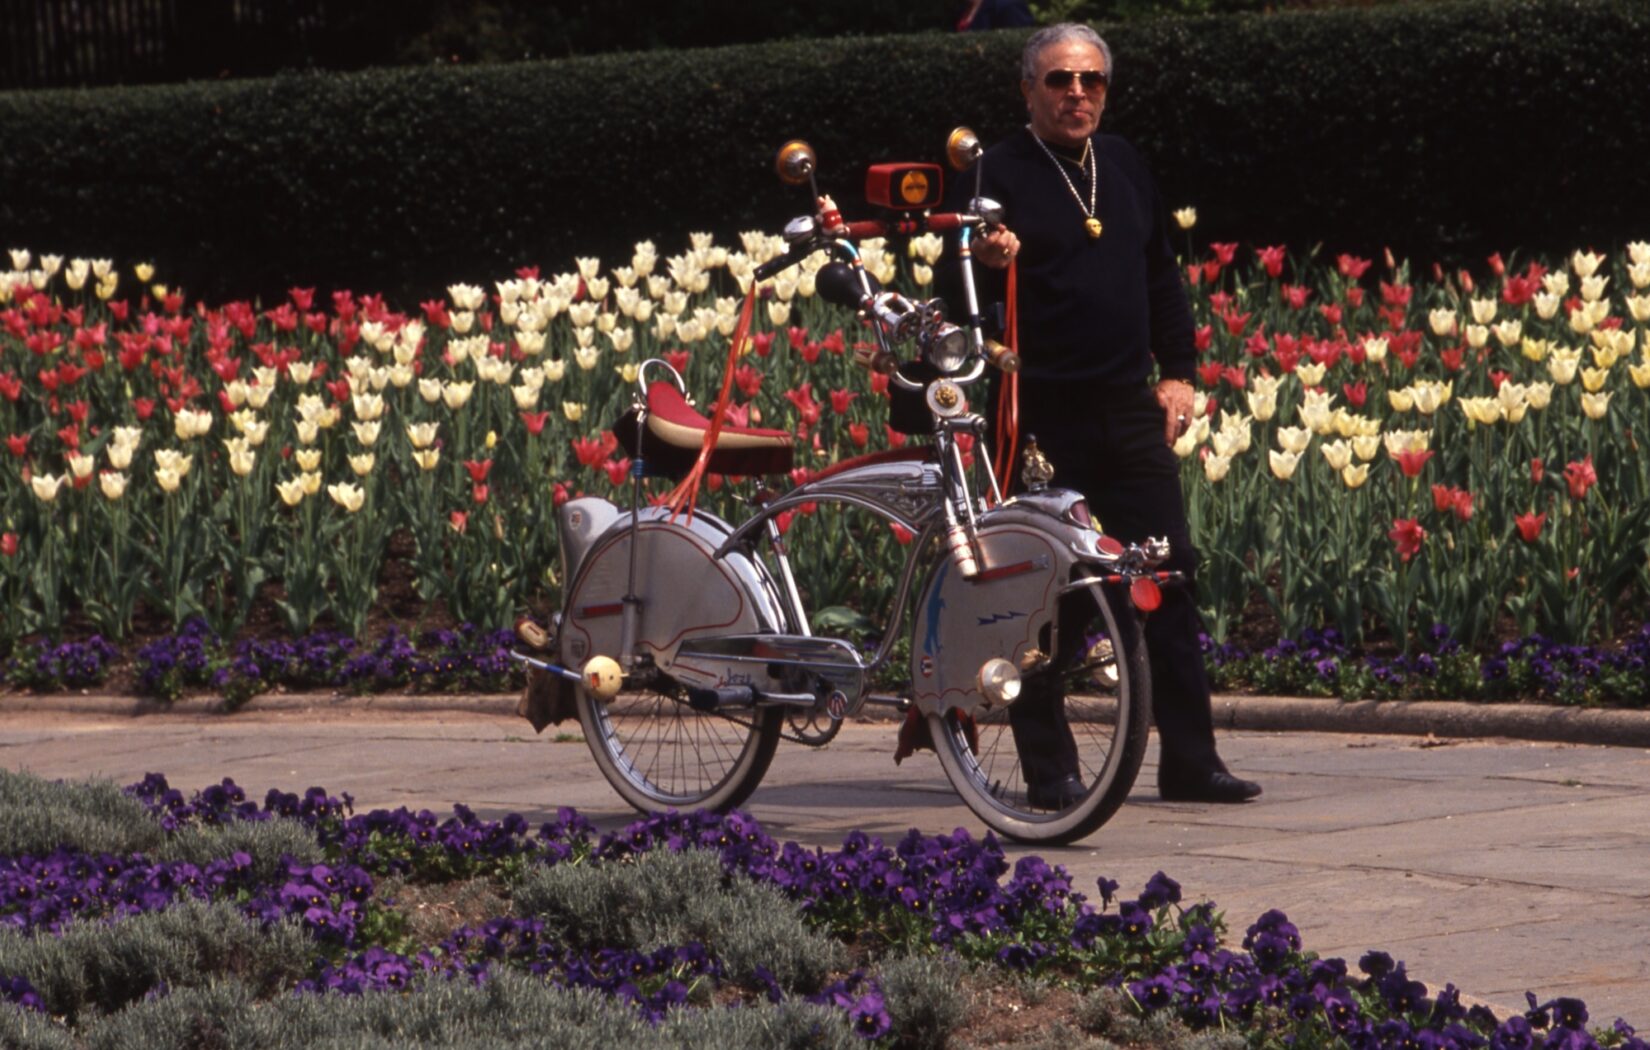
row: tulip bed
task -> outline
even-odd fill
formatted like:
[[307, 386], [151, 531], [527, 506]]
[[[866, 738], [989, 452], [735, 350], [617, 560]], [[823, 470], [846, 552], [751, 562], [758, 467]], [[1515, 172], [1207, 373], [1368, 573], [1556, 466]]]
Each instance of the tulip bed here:
[[1063, 868], [1029, 856], [1010, 867], [995, 840], [913, 832], [891, 846], [856, 831], [831, 851], [775, 841], [745, 814], [658, 814], [604, 835], [570, 809], [535, 830], [517, 814], [493, 822], [457, 805], [449, 818], [402, 809], [355, 814], [349, 796], [271, 790], [260, 805], [229, 779], [186, 797], [155, 773], [121, 791], [106, 783], [66, 785], [0, 771], [0, 798], [33, 809], [35, 820], [0, 831], [0, 1043], [23, 1047], [307, 1046], [526, 1045], [553, 1029], [564, 1045], [939, 1046], [988, 1031], [991, 1011], [1057, 1001], [1064, 1016], [1039, 1018], [1075, 1042], [1086, 1031], [1129, 1046], [1646, 1047], [1625, 1022], [1591, 1032], [1584, 1003], [1559, 997], [1504, 1018], [1481, 1006], [1466, 1008], [1452, 985], [1432, 995], [1385, 952], [1370, 951], [1353, 967], [1303, 950], [1299, 932], [1279, 910], [1263, 913], [1234, 945], [1224, 941], [1225, 918], [1209, 903], [1185, 904], [1178, 883], [1160, 872], [1131, 899], [1102, 877], [1096, 901], [1075, 890]]
[[[523, 611], [547, 614], [560, 593], [553, 508], [578, 493], [628, 500], [629, 466], [608, 426], [628, 404], [641, 360], [667, 359], [706, 405], [714, 396], [751, 269], [780, 249], [775, 238], [745, 233], [735, 249], [701, 234], [668, 259], [644, 243], [623, 266], [583, 258], [565, 274], [526, 269], [491, 290], [455, 283], [444, 297], [401, 311], [377, 296], [294, 288], [281, 304], [208, 306], [158, 282], [152, 268], [11, 252], [12, 272], [0, 275], [0, 638], [14, 683], [50, 688], [95, 681], [135, 636], [159, 648], [133, 660], [133, 677], [166, 663], [147, 690], [169, 696], [184, 684], [220, 685], [238, 660], [242, 694], [306, 680], [292, 659], [251, 655], [251, 642], [314, 648], [317, 635], [344, 635], [365, 652], [423, 651], [427, 628], [501, 629]], [[1371, 694], [1549, 695], [1572, 701], [1641, 702], [1648, 689], [1641, 607], [1650, 596], [1650, 337], [1650, 244], [1607, 257], [1581, 251], [1560, 263], [1490, 259], [1486, 270], [1412, 276], [1408, 264], [1193, 243], [1187, 210], [1186, 271], [1198, 330], [1198, 416], [1180, 443], [1212, 664], [1225, 683]], [[754, 335], [732, 378], [731, 421], [785, 427], [799, 436], [796, 482], [846, 456], [906, 441], [888, 427], [887, 383], [851, 362], [861, 334], [851, 317], [812, 295], [815, 259], [761, 288]], [[780, 520], [811, 603], [847, 621], [887, 606], [906, 536], [831, 508], [806, 506]], [[869, 266], [885, 282], [922, 295], [945, 260], [938, 238], [916, 238], [908, 245], [862, 244]], [[708, 476], [701, 505], [735, 516], [737, 479]], [[188, 649], [212, 666], [197, 683], [176, 669]], [[1444, 677], [1426, 669], [1456, 652]]]

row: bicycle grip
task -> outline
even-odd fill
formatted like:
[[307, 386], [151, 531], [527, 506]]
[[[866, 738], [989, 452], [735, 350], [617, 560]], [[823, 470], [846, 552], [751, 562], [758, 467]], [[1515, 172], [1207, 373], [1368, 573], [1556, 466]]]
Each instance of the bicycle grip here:
[[985, 355], [987, 362], [1005, 373], [1013, 374], [1020, 369], [1020, 357], [1016, 352], [997, 340], [987, 338], [985, 342]]

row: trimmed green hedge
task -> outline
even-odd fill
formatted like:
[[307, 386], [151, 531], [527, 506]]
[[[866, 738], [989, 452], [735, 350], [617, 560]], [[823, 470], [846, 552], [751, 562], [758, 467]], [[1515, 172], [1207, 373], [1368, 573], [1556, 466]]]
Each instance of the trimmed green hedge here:
[[[631, 242], [650, 236], [665, 253], [681, 250], [688, 230], [775, 229], [805, 201], [771, 176], [773, 150], [789, 136], [808, 137], [820, 154], [823, 184], [844, 201], [855, 199], [866, 162], [936, 158], [949, 127], [967, 121], [989, 141], [1023, 123], [1015, 70], [1024, 32], [835, 39], [486, 67], [380, 71], [146, 88], [0, 94], [0, 236], [8, 246], [159, 261], [161, 276], [209, 298], [280, 291], [293, 282], [426, 297], [452, 280], [487, 281], [526, 263], [565, 270], [576, 253], [628, 258]], [[1385, 245], [1424, 260], [1502, 249], [1562, 250], [1650, 236], [1640, 129], [1650, 125], [1650, 6], [1625, 0], [1478, 0], [1413, 7], [1171, 19], [1105, 28], [1119, 65], [1106, 126], [1133, 139], [1156, 166], [1169, 205], [1197, 205], [1200, 237], [1375, 252]]]

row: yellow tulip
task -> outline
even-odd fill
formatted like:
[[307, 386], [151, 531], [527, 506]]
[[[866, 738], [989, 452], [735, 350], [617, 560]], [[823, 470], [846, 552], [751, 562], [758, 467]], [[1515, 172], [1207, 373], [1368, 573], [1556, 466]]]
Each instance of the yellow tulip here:
[[1640, 364], [1629, 364], [1628, 369], [1631, 378], [1636, 387], [1643, 389], [1650, 388], [1650, 361]]
[[439, 426], [438, 422], [422, 422], [414, 424], [408, 424], [406, 428], [410, 443], [414, 449], [421, 449], [429, 447], [435, 440], [438, 434]]
[[1344, 484], [1349, 490], [1354, 490], [1363, 485], [1369, 476], [1370, 468], [1369, 462], [1344, 467], [1341, 472], [1341, 477]]
[[432, 404], [442, 399], [442, 385], [439, 379], [432, 378], [421, 378], [418, 384], [418, 391], [423, 400]]
[[1389, 456], [1395, 457], [1404, 451], [1424, 451], [1430, 446], [1430, 432], [1422, 430], [1391, 430], [1382, 437]]
[[1634, 321], [1640, 323], [1650, 322], [1650, 293], [1645, 295], [1627, 296], [1625, 300], [1630, 314]]
[[1547, 292], [1540, 292], [1535, 294], [1532, 301], [1539, 319], [1550, 320], [1555, 317], [1563, 301], [1561, 297]]
[[1280, 427], [1277, 431], [1276, 437], [1280, 448], [1297, 456], [1305, 451], [1310, 442], [1311, 431], [1303, 427]]
[[1518, 344], [1522, 337], [1522, 325], [1520, 321], [1514, 318], [1505, 320], [1496, 324], [1492, 329], [1494, 334], [1503, 347], [1511, 347]]
[[158, 468], [169, 470], [174, 472], [181, 477], [186, 476], [192, 465], [192, 456], [187, 456], [176, 450], [159, 449], [154, 451], [154, 458]]
[[170, 494], [178, 490], [181, 484], [181, 476], [177, 471], [163, 467], [157, 467], [155, 472], [156, 480], [165, 493]]
[[565, 374], [566, 366], [566, 361], [561, 359], [546, 361], [542, 367], [544, 379], [551, 382], [558, 382], [562, 380]]
[[1612, 393], [1585, 392], [1581, 396], [1581, 404], [1584, 412], [1589, 419], [1596, 420], [1602, 419], [1607, 412]]
[[1300, 459], [1300, 453], [1278, 450], [1269, 450], [1269, 465], [1272, 472], [1278, 479], [1287, 481], [1292, 479]]
[[449, 410], [455, 411], [462, 407], [469, 399], [472, 393], [474, 385], [471, 381], [455, 382], [445, 383], [442, 388], [442, 398], [443, 402]]
[[372, 421], [357, 421], [352, 424], [352, 428], [359, 443], [366, 448], [374, 445], [380, 433], [381, 424], [378, 420]]
[[639, 364], [632, 362], [628, 362], [619, 366], [615, 366], [615, 372], [626, 385], [635, 383], [640, 370]]
[[349, 455], [348, 461], [352, 470], [356, 476], [365, 476], [370, 474], [375, 464], [375, 455], [369, 451], [364, 453]]
[[77, 479], [84, 479], [90, 477], [95, 466], [95, 460], [92, 456], [76, 452], [70, 452], [67, 457], [67, 461], [73, 476]]
[[1434, 335], [1441, 338], [1454, 335], [1457, 330], [1457, 316], [1453, 310], [1446, 308], [1437, 308], [1429, 312], [1429, 325]]
[[565, 401], [562, 404], [562, 409], [565, 419], [570, 422], [579, 422], [582, 418], [585, 408], [584, 403]]
[[328, 486], [327, 490], [330, 497], [338, 504], [351, 514], [358, 512], [364, 504], [365, 494], [364, 490], [358, 486], [351, 483], [340, 482]]
[[1206, 479], [1211, 483], [1219, 483], [1228, 475], [1232, 459], [1227, 455], [1213, 454], [1204, 459], [1203, 466]]
[[1502, 405], [1496, 398], [1484, 397], [1469, 398], [1465, 397], [1457, 402], [1463, 413], [1473, 422], [1484, 425], [1491, 425], [1502, 419]]
[[1411, 411], [1414, 407], [1414, 387], [1405, 387], [1405, 388], [1389, 390], [1388, 395], [1389, 402], [1394, 411], [1401, 412]]
[[1388, 351], [1388, 340], [1384, 338], [1369, 337], [1364, 340], [1363, 346], [1366, 356], [1366, 360], [1371, 363], [1378, 364], [1384, 360]]
[[299, 419], [295, 425], [296, 435], [301, 444], [314, 444], [318, 438], [319, 426], [315, 421]]
[[386, 405], [381, 395], [370, 393], [358, 393], [352, 399], [352, 407], [358, 419], [366, 421], [377, 420], [383, 415]]
[[1381, 437], [1377, 434], [1360, 434], [1351, 439], [1353, 451], [1359, 459], [1367, 462], [1373, 459], [1377, 454], [1381, 446]]
[[1174, 210], [1173, 216], [1179, 228], [1183, 230], [1189, 230], [1195, 226], [1198, 216], [1195, 208], [1189, 206]]
[[302, 501], [305, 496], [305, 483], [298, 476], [276, 484], [277, 492], [284, 503], [288, 506], [295, 506]]
[[1650, 259], [1632, 264], [1628, 270], [1630, 279], [1635, 289], [1643, 289], [1650, 285]]
[[1607, 368], [1584, 368], [1580, 370], [1584, 390], [1590, 393], [1595, 393], [1602, 390], [1608, 378], [1609, 372]]
[[116, 471], [107, 471], [99, 474], [99, 483], [102, 493], [107, 500], [114, 501], [122, 498], [127, 487], [128, 479], [126, 474]]
[[1584, 279], [1592, 276], [1604, 261], [1604, 257], [1597, 254], [1578, 250], [1573, 255], [1571, 260], [1572, 266], [1577, 274]]
[[1352, 450], [1351, 446], [1346, 440], [1342, 439], [1324, 443], [1320, 446], [1320, 450], [1331, 469], [1337, 471], [1343, 470], [1351, 462]]
[[1309, 364], [1302, 364], [1296, 368], [1295, 373], [1297, 377], [1305, 387], [1314, 387], [1321, 384], [1327, 369], [1326, 365], [1314, 362]]
[[1487, 344], [1490, 332], [1489, 327], [1474, 324], [1466, 327], [1466, 342], [1472, 349], [1481, 349]]
[[33, 494], [43, 502], [50, 503], [56, 499], [60, 490], [68, 479], [67, 475], [60, 475], [42, 474], [33, 474], [30, 479]]
[[1643, 264], [1650, 263], [1650, 242], [1637, 241], [1627, 244], [1628, 257], [1635, 264]]
[[317, 471], [304, 471], [299, 478], [305, 496], [314, 496], [320, 491], [322, 479], [321, 474]]
[[599, 358], [599, 350], [594, 347], [575, 347], [574, 352], [574, 359], [581, 371], [591, 371], [595, 366]]
[[412, 457], [422, 470], [428, 471], [435, 470], [440, 460], [440, 448], [429, 447], [413, 451]]
[[1583, 278], [1581, 282], [1581, 297], [1585, 302], [1596, 302], [1603, 296], [1609, 281], [1609, 277], [1600, 275], [1590, 275]]
[[146, 284], [150, 282], [154, 274], [154, 266], [149, 262], [139, 263], [134, 265], [133, 270], [134, 275], [142, 283]]
[[1497, 311], [1497, 302], [1494, 298], [1480, 299], [1474, 299], [1470, 300], [1470, 307], [1474, 323], [1487, 326], [1493, 322]]
[[1560, 385], [1567, 385], [1575, 379], [1581, 351], [1562, 348], [1555, 348], [1548, 362], [1548, 370], [1553, 380]]
[[244, 436], [250, 446], [255, 448], [261, 446], [266, 439], [269, 429], [268, 421], [254, 419], [244, 423], [241, 429], [242, 436]]
[[1567, 295], [1570, 287], [1568, 274], [1561, 270], [1549, 272], [1542, 277], [1541, 282], [1545, 291], [1561, 299]]
[[1553, 384], [1543, 381], [1532, 381], [1527, 388], [1526, 395], [1530, 408], [1539, 411], [1544, 410], [1550, 402], [1553, 389]]

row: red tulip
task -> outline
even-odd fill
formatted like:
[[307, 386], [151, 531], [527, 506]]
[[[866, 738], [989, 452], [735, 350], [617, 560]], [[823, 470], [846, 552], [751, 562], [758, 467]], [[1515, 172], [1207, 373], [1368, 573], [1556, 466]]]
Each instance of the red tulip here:
[[14, 457], [21, 458], [27, 454], [29, 439], [27, 435], [19, 434], [7, 435], [6, 442], [9, 451]]
[[484, 460], [480, 461], [466, 460], [463, 464], [470, 476], [472, 482], [479, 483], [486, 481], [492, 465], [492, 460]]
[[549, 415], [548, 411], [529, 412], [523, 411], [520, 415], [529, 434], [535, 436], [542, 434]]
[[852, 423], [848, 428], [851, 441], [858, 448], [864, 449], [867, 445], [869, 437], [869, 427], [863, 423]]
[[1239, 244], [1235, 243], [1211, 243], [1210, 248], [1220, 265], [1224, 267], [1230, 265], [1234, 259]]
[[1416, 519], [1394, 519], [1393, 526], [1388, 535], [1394, 542], [1402, 560], [1406, 562], [1419, 552], [1426, 538], [1427, 534]]
[[747, 365], [740, 365], [734, 371], [734, 381], [739, 390], [747, 399], [757, 397], [763, 378], [762, 372]]
[[1546, 512], [1538, 514], [1531, 512], [1516, 516], [1514, 520], [1522, 540], [1526, 543], [1533, 544], [1538, 538], [1546, 520]]
[[1361, 380], [1355, 383], [1343, 383], [1343, 390], [1348, 402], [1352, 407], [1361, 409], [1365, 405], [1367, 398], [1367, 383]]
[[461, 534], [465, 533], [467, 526], [467, 521], [468, 515], [466, 511], [454, 511], [450, 512], [449, 519], [450, 526], [457, 532]]
[[485, 504], [488, 498], [490, 490], [488, 485], [483, 484], [475, 484], [472, 489], [472, 498], [476, 504]]
[[1277, 278], [1281, 275], [1286, 257], [1286, 247], [1281, 244], [1255, 249], [1256, 255], [1270, 277]]
[[687, 370], [690, 359], [689, 351], [682, 349], [673, 349], [665, 352], [664, 357], [668, 364], [679, 373], [683, 373]]
[[1342, 276], [1354, 281], [1359, 279], [1372, 264], [1372, 260], [1360, 258], [1343, 253], [1337, 257], [1337, 269]]
[[0, 554], [8, 558], [13, 557], [17, 554], [19, 543], [18, 535], [9, 531], [0, 536]]
[[[913, 534], [910, 530], [897, 523], [890, 523], [890, 527], [898, 543], [902, 545], [908, 545], [912, 542]], [[15, 541], [13, 545], [15, 548]]]
[[1435, 510], [1441, 513], [1447, 511], [1453, 506], [1455, 489], [1447, 485], [1434, 483], [1431, 487]]
[[618, 486], [622, 485], [628, 476], [631, 464], [631, 460], [627, 457], [616, 461], [610, 461], [602, 464], [611, 484]]
[[1417, 477], [1433, 454], [1432, 450], [1409, 450], [1395, 454], [1392, 458], [1396, 460], [1405, 476], [1411, 478]]
[[575, 437], [570, 440], [577, 459], [582, 466], [591, 467], [600, 463], [607, 456], [601, 441], [596, 439]]
[[1194, 346], [1196, 351], [1204, 352], [1209, 350], [1212, 342], [1212, 325], [1205, 324], [1196, 328], [1194, 332]]
[[1589, 488], [1596, 484], [1598, 480], [1590, 453], [1583, 460], [1567, 464], [1564, 473], [1571, 498], [1578, 500], [1584, 499]]
[[1530, 470], [1532, 482], [1537, 485], [1540, 485], [1544, 477], [1544, 468], [1543, 461], [1538, 457], [1530, 459]]
[[858, 395], [848, 390], [832, 390], [829, 395], [833, 412], [838, 415], [846, 414], [852, 402]]

